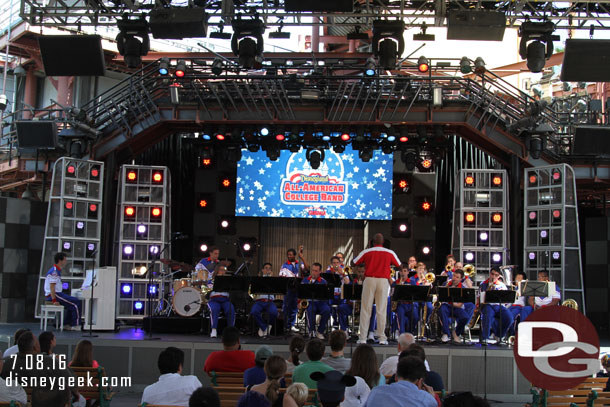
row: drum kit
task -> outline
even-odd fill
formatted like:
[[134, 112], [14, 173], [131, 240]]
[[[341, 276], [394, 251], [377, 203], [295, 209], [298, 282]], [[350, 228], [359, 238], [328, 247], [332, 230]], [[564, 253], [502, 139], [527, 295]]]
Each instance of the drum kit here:
[[[172, 312], [177, 315], [183, 317], [191, 317], [196, 315], [201, 311], [202, 305], [207, 304], [208, 298], [212, 288], [208, 286], [208, 270], [196, 270], [193, 266], [189, 264], [168, 259], [162, 259], [161, 262], [167, 266], [170, 271], [163, 274], [162, 277], [161, 287], [170, 287], [170, 291], [167, 296], [162, 296], [162, 300], [157, 310], [158, 314], [169, 316]], [[189, 277], [183, 278], [173, 278], [178, 273], [183, 276], [186, 272]]]

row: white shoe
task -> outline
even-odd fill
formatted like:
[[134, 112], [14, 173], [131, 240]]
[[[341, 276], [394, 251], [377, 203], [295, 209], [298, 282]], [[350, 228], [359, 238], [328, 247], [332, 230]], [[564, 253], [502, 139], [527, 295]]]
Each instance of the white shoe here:
[[367, 340], [368, 338], [368, 340], [372, 340], [374, 341], [375, 339], [374, 332], [369, 332]]
[[448, 335], [447, 334], [443, 334], [441, 340], [444, 343], [448, 343], [450, 340]]
[[380, 340], [379, 343], [379, 345], [387, 345], [389, 344], [387, 340]]
[[318, 332], [317, 331], [315, 335], [318, 339], [323, 340], [325, 339], [325, 337], [322, 333]]
[[258, 331], [258, 336], [260, 337], [264, 337], [266, 332], [259, 328]]
[[217, 331], [216, 329], [212, 329], [210, 334], [210, 338], [217, 338]]
[[358, 339], [356, 343], [359, 344], [365, 344], [368, 342], [365, 340]]
[[271, 335], [272, 327], [269, 325], [266, 330], [266, 334], [267, 336]]
[[73, 326], [72, 329], [72, 331], [80, 331], [82, 330], [80, 325], [76, 325], [78, 326]]
[[295, 333], [299, 333], [300, 331], [296, 326], [292, 326], [290, 329], [291, 332]]
[[396, 330], [395, 333], [395, 338], [398, 339], [400, 335], [400, 331], [398, 330]]

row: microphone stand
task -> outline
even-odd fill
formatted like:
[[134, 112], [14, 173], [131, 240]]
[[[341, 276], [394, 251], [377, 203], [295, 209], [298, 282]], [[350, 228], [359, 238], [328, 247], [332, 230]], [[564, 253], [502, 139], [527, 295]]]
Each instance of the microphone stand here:
[[89, 303], [89, 325], [88, 334], [84, 334], [81, 336], [91, 338], [99, 336], [92, 334], [92, 330], [93, 320], [92, 322], [93, 310], [92, 312], [93, 306], [94, 288], [96, 277], [95, 267], [96, 265], [96, 258], [97, 250], [95, 250], [91, 256], [93, 268], [92, 269], [91, 291]]
[[160, 338], [152, 338], [152, 323], [153, 315], [152, 296], [151, 289], [153, 286], [153, 277], [155, 264], [157, 261], [167, 249], [174, 241], [179, 239], [182, 235], [177, 234], [173, 236], [168, 243], [165, 244], [162, 249], [159, 253], [152, 256], [152, 259], [147, 269], [148, 275], [148, 282], [147, 293], [148, 303], [147, 305], [149, 321], [149, 329], [148, 336], [145, 340], [160, 340]]

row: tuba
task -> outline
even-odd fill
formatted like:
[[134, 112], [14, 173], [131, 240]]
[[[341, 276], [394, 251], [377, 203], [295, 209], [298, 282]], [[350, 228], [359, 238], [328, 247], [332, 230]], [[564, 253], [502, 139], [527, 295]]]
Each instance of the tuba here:
[[474, 280], [476, 276], [476, 269], [474, 265], [470, 264], [466, 264], [463, 268], [464, 276], [469, 278], [474, 281]]
[[573, 299], [565, 299], [567, 300], [563, 301], [561, 305], [578, 311], [578, 303]]
[[509, 287], [513, 284], [513, 276], [514, 278], [513, 271], [514, 265], [505, 265], [507, 266], [502, 266], [501, 265], [500, 270], [504, 283]]

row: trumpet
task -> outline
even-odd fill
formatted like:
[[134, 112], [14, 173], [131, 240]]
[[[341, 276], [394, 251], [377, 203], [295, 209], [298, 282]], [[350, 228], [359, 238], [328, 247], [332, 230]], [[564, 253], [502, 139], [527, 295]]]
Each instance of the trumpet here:
[[470, 264], [466, 264], [463, 268], [464, 276], [469, 278], [474, 281], [474, 280], [476, 276], [476, 269], [474, 265]]
[[345, 275], [349, 275], [353, 273], [353, 271], [351, 267], [350, 266], [346, 266], [343, 270], [343, 272]]
[[446, 273], [447, 272], [451, 272], [453, 269], [453, 267], [451, 265], [447, 264], [445, 268]]
[[434, 283], [436, 277], [434, 273], [430, 272], [429, 272], [425, 274], [424, 279], [425, 279], [427, 283], [431, 284]]

